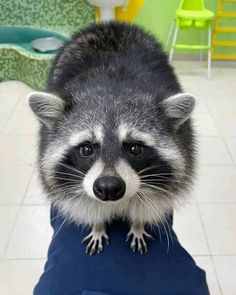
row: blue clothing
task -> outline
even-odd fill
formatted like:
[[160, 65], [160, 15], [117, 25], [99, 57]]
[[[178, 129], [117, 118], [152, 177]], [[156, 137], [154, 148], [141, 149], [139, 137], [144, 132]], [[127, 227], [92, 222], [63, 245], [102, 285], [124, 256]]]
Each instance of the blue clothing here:
[[[46, 263], [44, 272], [34, 290], [34, 295], [209, 295], [206, 279], [205, 272], [197, 266], [191, 256], [180, 245], [172, 228], [172, 220], [170, 219], [167, 224], [158, 231], [157, 229], [147, 229], [156, 239], [147, 241], [148, 247], [148, 252], [142, 255], [139, 253], [133, 253], [128, 242], [124, 242], [129, 229], [127, 224], [117, 220], [106, 229], [110, 240], [110, 244], [106, 245], [102, 253], [91, 256], [85, 253], [85, 245], [81, 244], [81, 240], [89, 233], [89, 229], [83, 229], [73, 224], [64, 223], [62, 227], [63, 218], [57, 216], [57, 212], [52, 211], [51, 216], [52, 220], [51, 223], [54, 230], [54, 237], [51, 242], [48, 253], [48, 258]], [[166, 234], [167, 230], [169, 235], [171, 234], [173, 241], [169, 241], [169, 250]]]

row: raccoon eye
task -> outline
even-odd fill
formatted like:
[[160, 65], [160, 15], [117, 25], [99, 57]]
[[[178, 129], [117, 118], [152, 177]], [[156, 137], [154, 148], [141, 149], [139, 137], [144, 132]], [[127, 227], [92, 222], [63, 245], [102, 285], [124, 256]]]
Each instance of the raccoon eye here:
[[143, 152], [143, 146], [139, 145], [135, 144], [137, 145], [134, 145], [130, 146], [130, 153], [134, 154], [135, 155], [141, 155]]
[[80, 154], [85, 157], [86, 157], [90, 156], [94, 154], [94, 148], [93, 146], [89, 144], [85, 144], [86, 145], [82, 145], [80, 148]]

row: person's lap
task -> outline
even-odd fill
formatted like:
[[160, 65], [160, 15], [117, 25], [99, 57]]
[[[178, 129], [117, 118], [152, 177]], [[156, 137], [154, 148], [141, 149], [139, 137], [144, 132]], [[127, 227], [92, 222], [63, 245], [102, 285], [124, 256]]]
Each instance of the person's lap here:
[[117, 295], [152, 295], [156, 294], [161, 295], [208, 295], [209, 293], [206, 281], [205, 272], [196, 266], [195, 262], [179, 243], [172, 227], [171, 217], [169, 222], [160, 228], [160, 233], [157, 228], [151, 232], [155, 239], [148, 241], [148, 252], [142, 255], [138, 252], [133, 253], [128, 242], [125, 241], [128, 230], [128, 225], [120, 221], [116, 221], [112, 225], [108, 226], [108, 232], [110, 240], [110, 244], [106, 245], [102, 253], [91, 256], [85, 253], [85, 245], [81, 243], [82, 239], [87, 235], [89, 230], [80, 228], [73, 224], [65, 222], [62, 227], [63, 218], [57, 216], [56, 212], [52, 211], [51, 217], [54, 234], [51, 244], [49, 248], [48, 257], [44, 272], [34, 290], [34, 295], [98, 295], [102, 294]]

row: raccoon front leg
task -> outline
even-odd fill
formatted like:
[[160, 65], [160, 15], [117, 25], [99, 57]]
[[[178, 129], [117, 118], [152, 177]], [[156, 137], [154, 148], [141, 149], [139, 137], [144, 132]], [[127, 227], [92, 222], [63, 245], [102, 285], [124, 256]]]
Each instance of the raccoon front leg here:
[[105, 240], [107, 244], [109, 243], [109, 239], [107, 234], [106, 233], [106, 228], [105, 224], [100, 224], [98, 225], [94, 225], [92, 228], [92, 229], [91, 233], [82, 240], [82, 243], [87, 243], [86, 252], [92, 255], [96, 253], [99, 254], [102, 250], [103, 252], [103, 240]]
[[134, 253], [137, 250], [142, 254], [147, 252], [147, 245], [145, 239], [145, 238], [149, 239], [153, 239], [153, 237], [145, 231], [144, 227], [144, 223], [140, 223], [138, 224], [132, 223], [131, 226], [130, 231], [128, 232], [126, 241], [128, 241], [131, 237], [131, 241], [130, 246]]

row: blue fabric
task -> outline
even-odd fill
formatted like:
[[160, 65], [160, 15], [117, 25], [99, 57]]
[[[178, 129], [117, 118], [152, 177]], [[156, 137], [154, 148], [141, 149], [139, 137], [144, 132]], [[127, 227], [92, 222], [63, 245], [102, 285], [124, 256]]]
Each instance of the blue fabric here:
[[[48, 259], [46, 263], [44, 272], [34, 290], [34, 295], [209, 295], [209, 293], [206, 281], [205, 272], [197, 266], [191, 256], [180, 245], [172, 228], [172, 223], [171, 219], [165, 227], [159, 230], [152, 230], [152, 234], [156, 239], [152, 241], [148, 241], [148, 253], [142, 255], [131, 251], [129, 244], [125, 242], [128, 226], [120, 221], [116, 221], [108, 227], [108, 232], [110, 240], [110, 244], [105, 246], [104, 251], [98, 255], [91, 256], [85, 253], [85, 245], [81, 244], [81, 240], [89, 233], [89, 229], [83, 229], [67, 222], [62, 225], [63, 219], [57, 216], [57, 212], [51, 211], [51, 217], [52, 221], [51, 223], [54, 230], [54, 237], [51, 242], [48, 253]], [[166, 231], [170, 231], [174, 243], [170, 241], [169, 250], [166, 235]]]

